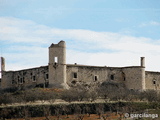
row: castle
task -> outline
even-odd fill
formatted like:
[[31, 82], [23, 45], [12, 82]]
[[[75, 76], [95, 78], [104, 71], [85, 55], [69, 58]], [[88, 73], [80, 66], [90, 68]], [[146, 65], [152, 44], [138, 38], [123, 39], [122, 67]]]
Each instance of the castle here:
[[143, 90], [150, 89], [159, 90], [160, 88], [160, 72], [157, 72], [145, 71], [145, 58], [141, 56], [140, 65], [140, 66], [115, 67], [99, 66], [93, 66], [74, 64], [66, 64], [66, 45], [65, 41], [61, 41], [57, 44], [52, 44], [49, 48], [49, 62], [47, 66], [43, 66], [35, 68], [26, 69], [15, 71], [5, 71], [5, 60], [2, 56], [1, 59], [1, 72], [2, 76], [0, 80], [0, 89], [21, 88], [26, 87], [30, 88], [37, 87], [41, 87], [62, 88], [67, 89], [70, 87], [68, 86], [73, 86], [77, 84], [77, 83], [81, 84], [82, 83], [88, 85], [86, 84], [95, 83], [101, 83], [107, 81], [112, 81], [118, 83], [123, 83], [128, 89]]

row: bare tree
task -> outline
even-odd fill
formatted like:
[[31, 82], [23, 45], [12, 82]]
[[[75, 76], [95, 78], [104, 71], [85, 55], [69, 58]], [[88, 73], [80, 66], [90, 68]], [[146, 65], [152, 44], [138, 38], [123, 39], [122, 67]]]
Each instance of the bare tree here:
[[25, 90], [27, 91], [22, 91], [21, 96], [20, 96], [23, 101], [24, 102], [28, 102], [32, 103], [36, 101], [38, 96], [37, 94], [37, 90]]
[[78, 101], [82, 101], [86, 98], [87, 92], [87, 90], [85, 86], [84, 85], [81, 85], [77, 86], [75, 89], [74, 87], [75, 91], [76, 93], [77, 91], [77, 99]]
[[118, 83], [107, 81], [108, 82], [103, 82], [100, 87], [99, 87], [97, 91], [98, 91], [98, 95], [101, 97], [107, 102], [110, 100], [114, 100], [118, 101], [124, 99], [125, 99], [126, 95], [126, 91], [128, 90], [125, 86], [124, 84]]
[[[50, 102], [53, 102], [55, 101], [55, 98], [53, 97], [54, 95], [54, 93], [52, 97], [52, 94], [51, 94], [48, 92], [42, 89], [38, 90], [36, 90], [37, 101], [38, 100], [40, 100], [42, 104], [46, 102], [48, 101], [46, 100], [50, 100]], [[52, 100], [53, 100], [54, 101], [52, 101]]]
[[142, 92], [144, 93], [144, 97], [145, 97], [147, 101], [148, 99], [148, 102], [157, 102], [159, 98], [158, 96], [158, 92], [154, 90], [149, 90]]
[[46, 105], [44, 105], [43, 108], [45, 120], [50, 120], [50, 117], [49, 116], [51, 115], [50, 106]]
[[61, 94], [61, 99], [66, 101], [69, 102], [75, 101], [78, 100], [78, 95], [76, 90], [71, 88], [68, 90], [64, 90]]
[[5, 105], [14, 103], [15, 101], [15, 100], [14, 96], [10, 93], [3, 93], [0, 97], [0, 105], [3, 104]]
[[77, 104], [74, 106], [74, 113], [77, 120], [83, 120], [84, 118], [84, 114], [81, 112], [83, 111], [81, 107]]
[[97, 86], [92, 86], [94, 87], [91, 87], [87, 90], [85, 96], [86, 94], [85, 98], [86, 100], [91, 102], [95, 101], [98, 97], [97, 88]]
[[24, 106], [23, 109], [24, 114], [23, 112], [24, 116], [23, 118], [26, 120], [30, 120], [29, 116], [30, 117], [29, 107], [28, 106]]
[[98, 104], [94, 107], [96, 107], [96, 113], [98, 114], [99, 118], [97, 119], [101, 119], [101, 116], [104, 112], [104, 104]]
[[5, 120], [6, 120], [8, 116], [11, 112], [11, 110], [7, 108], [4, 108], [0, 110], [0, 119]]
[[89, 114], [88, 115], [89, 118], [91, 113], [92, 113], [90, 105], [89, 107], [87, 103], [84, 107], [85, 114]]
[[61, 119], [60, 118], [61, 113], [62, 115], [62, 108], [61, 108], [57, 106], [55, 108], [55, 114], [57, 118], [57, 120]]
[[62, 105], [62, 110], [64, 114], [65, 116], [66, 114], [66, 118], [69, 118], [69, 116], [68, 116], [71, 110], [71, 108], [65, 105]]
[[46, 92], [47, 95], [45, 96], [46, 98], [46, 100], [48, 100], [50, 104], [53, 104], [58, 97], [57, 93], [52, 91]]
[[98, 93], [98, 96], [102, 98], [107, 102], [108, 102], [111, 91], [112, 90], [108, 87], [106, 86], [102, 86], [97, 89]]

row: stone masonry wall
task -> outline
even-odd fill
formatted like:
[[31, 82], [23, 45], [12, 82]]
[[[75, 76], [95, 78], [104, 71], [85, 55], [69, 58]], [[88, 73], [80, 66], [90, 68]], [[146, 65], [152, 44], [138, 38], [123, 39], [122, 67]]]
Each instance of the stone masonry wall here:
[[153, 72], [147, 71], [145, 72], [146, 78], [145, 76], [146, 84], [146, 89], [149, 89], [160, 90], [160, 72]]
[[67, 83], [71, 86], [77, 83], [85, 84], [96, 83], [98, 82], [101, 83], [105, 81], [122, 82], [123, 80], [122, 69], [120, 68], [103, 67], [91, 66], [75, 65], [67, 65]]
[[130, 89], [145, 90], [145, 72], [143, 67], [142, 67], [136, 66], [138, 67], [127, 67], [123, 68], [123, 71], [125, 75], [125, 81], [126, 87]]
[[7, 72], [3, 71], [2, 76], [1, 83], [0, 87], [3, 89], [5, 89], [11, 87], [12, 83], [11, 85], [12, 78], [13, 80], [14, 72], [13, 71], [9, 71]]
[[1, 82], [1, 88], [3, 89], [10, 88], [14, 88], [31, 87], [40, 86], [38, 87], [45, 85], [43, 84], [47, 85], [48, 83], [48, 66], [44, 66], [42, 67], [29, 69], [17, 71], [10, 71], [4, 72]]

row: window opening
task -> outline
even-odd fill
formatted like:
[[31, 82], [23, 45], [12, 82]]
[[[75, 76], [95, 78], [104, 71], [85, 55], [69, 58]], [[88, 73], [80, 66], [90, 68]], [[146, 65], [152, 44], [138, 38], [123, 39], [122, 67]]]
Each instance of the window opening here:
[[18, 83], [20, 83], [20, 77], [18, 75]]
[[30, 73], [30, 76], [32, 80], [32, 73]]
[[114, 75], [112, 75], [110, 76], [111, 80], [114, 80]]
[[156, 80], [153, 80], [153, 84], [155, 85], [156, 84]]
[[54, 60], [55, 63], [58, 63], [58, 57], [55, 57]]
[[33, 82], [37, 81], [36, 80], [36, 76], [33, 76]]
[[96, 74], [94, 77], [94, 81], [97, 81], [98, 80], [98, 76]]
[[126, 73], [122, 72], [122, 76], [124, 81], [126, 80], [125, 74]]
[[14, 84], [14, 80], [12, 80], [12, 84]]
[[23, 83], [25, 83], [25, 78], [23, 76]]
[[77, 78], [77, 73], [74, 73], [73, 76], [75, 78]]
[[21, 77], [20, 79], [20, 83], [22, 84], [23, 83], [23, 79]]
[[46, 79], [50, 78], [49, 77], [47, 73], [46, 75]]

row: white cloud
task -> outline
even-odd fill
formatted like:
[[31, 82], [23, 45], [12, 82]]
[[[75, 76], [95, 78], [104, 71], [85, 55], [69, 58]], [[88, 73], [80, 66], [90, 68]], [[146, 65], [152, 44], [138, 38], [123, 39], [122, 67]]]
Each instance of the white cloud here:
[[146, 57], [146, 62], [147, 70], [153, 70], [160, 71], [160, 62], [159, 64], [160, 56], [159, 52], [160, 50], [160, 40], [153, 40], [149, 38], [137, 37], [131, 36], [127, 36], [119, 33], [103, 32], [99, 32], [87, 30], [79, 29], [62, 29], [52, 28], [34, 23], [33, 21], [17, 19], [16, 18], [0, 17], [0, 45], [3, 50], [3, 54], [6, 59], [7, 63], [7, 69], [13, 69], [11, 70], [21, 69], [29, 67], [42, 66], [48, 64], [48, 48], [51, 43], [57, 43], [62, 39], [67, 42], [67, 63], [73, 63], [93, 65], [111, 66], [115, 67], [120, 66], [140, 66], [139, 61], [140, 62], [139, 58], [142, 56]]
[[140, 24], [140, 28], [141, 27], [154, 26], [160, 26], [160, 22], [155, 21], [151, 21], [149, 22], [145, 22]]
[[150, 23], [151, 25], [160, 26], [160, 23], [155, 21], [151, 21]]

